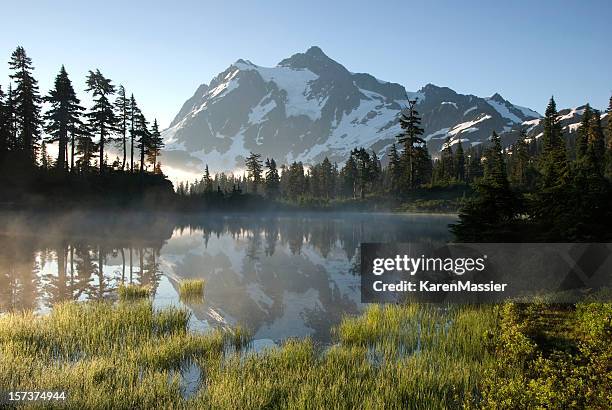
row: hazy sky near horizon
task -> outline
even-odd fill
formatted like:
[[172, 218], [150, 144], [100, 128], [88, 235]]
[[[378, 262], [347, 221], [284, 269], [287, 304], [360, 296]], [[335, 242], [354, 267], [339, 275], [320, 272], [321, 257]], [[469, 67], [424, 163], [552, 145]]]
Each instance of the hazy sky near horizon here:
[[259, 65], [274, 66], [282, 59], [315, 45], [352, 72], [367, 72], [383, 80], [400, 83], [413, 92], [428, 83], [449, 87], [458, 92], [486, 96], [498, 92], [511, 102], [543, 112], [548, 99], [553, 93], [559, 107], [577, 106], [588, 101], [597, 108], [606, 109], [612, 90], [612, 2], [596, 0], [581, 2], [540, 0], [499, 2], [483, 1], [300, 1], [275, 0], [265, 1], [105, 1], [95, 7], [84, 1], [38, 1], [3, 3], [0, 30], [1, 85], [6, 89], [10, 54], [18, 44], [24, 46], [35, 66], [35, 75], [45, 94], [63, 63], [82, 97], [87, 70], [96, 68], [135, 95], [148, 118], [157, 117], [164, 129], [200, 83], [206, 83], [240, 57]]

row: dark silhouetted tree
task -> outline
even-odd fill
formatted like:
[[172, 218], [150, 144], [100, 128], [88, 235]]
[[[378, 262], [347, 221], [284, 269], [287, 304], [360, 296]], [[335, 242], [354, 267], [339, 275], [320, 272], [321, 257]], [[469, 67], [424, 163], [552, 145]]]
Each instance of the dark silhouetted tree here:
[[275, 160], [272, 158], [270, 159], [266, 159], [265, 165], [267, 169], [265, 176], [265, 187], [266, 195], [268, 198], [275, 199], [279, 197], [280, 191], [280, 179]]
[[154, 122], [151, 128], [150, 137], [148, 143], [147, 152], [147, 156], [148, 162], [153, 165], [153, 172], [155, 173], [158, 168], [158, 159], [164, 146], [164, 144], [159, 128], [156, 118]]
[[117, 119], [117, 130], [120, 136], [123, 155], [120, 169], [125, 170], [125, 167], [127, 159], [127, 130], [129, 118], [130, 106], [130, 100], [126, 96], [126, 92], [123, 85], [119, 85], [117, 92], [117, 97], [114, 106]]
[[261, 155], [251, 152], [249, 156], [245, 162], [248, 177], [252, 184], [254, 194], [258, 192], [258, 188], [262, 181], [262, 174], [263, 170], [262, 166]]
[[109, 99], [114, 93], [115, 89], [110, 79], [105, 78], [99, 70], [93, 71], [90, 70], [86, 81], [87, 87], [86, 91], [92, 93], [94, 104], [90, 111], [87, 114], [92, 129], [98, 134], [99, 166], [101, 173], [105, 167], [105, 160], [104, 151], [106, 143], [111, 140], [110, 135], [114, 132], [117, 125], [117, 118], [115, 115], [114, 108]]
[[421, 137], [425, 130], [420, 126], [421, 122], [418, 111], [416, 110], [417, 100], [409, 100], [407, 109], [402, 111], [399, 122], [403, 132], [397, 136], [398, 142], [404, 146], [404, 156], [406, 163], [408, 178], [408, 188], [411, 189], [415, 187], [416, 160], [415, 156], [417, 147], [418, 147], [426, 142]]
[[23, 47], [18, 46], [12, 54], [9, 66], [12, 71], [10, 78], [15, 82], [16, 86], [11, 96], [11, 103], [16, 126], [15, 128], [18, 139], [17, 144], [18, 148], [24, 155], [27, 164], [34, 166], [36, 162], [36, 151], [41, 135], [41, 122], [40, 110], [41, 98], [39, 94], [38, 84], [32, 74], [33, 68], [31, 59], [27, 56]]
[[509, 241], [519, 239], [515, 226], [517, 217], [520, 211], [520, 200], [510, 188], [499, 136], [494, 132], [491, 139], [491, 146], [486, 152], [486, 159], [485, 176], [476, 183], [477, 195], [459, 213], [460, 222], [451, 226], [451, 230], [460, 242]]
[[56, 163], [56, 167], [64, 171], [68, 171], [68, 163], [66, 159], [68, 155], [69, 134], [72, 135], [71, 166], [74, 166], [74, 135], [81, 123], [81, 116], [84, 108], [80, 106], [80, 101], [77, 97], [75, 91], [63, 65], [59, 73], [56, 77], [54, 87], [44, 99], [52, 107], [43, 115], [46, 122], [45, 129], [46, 133], [51, 136], [47, 141], [50, 142], [57, 142], [58, 146], [58, 155]]

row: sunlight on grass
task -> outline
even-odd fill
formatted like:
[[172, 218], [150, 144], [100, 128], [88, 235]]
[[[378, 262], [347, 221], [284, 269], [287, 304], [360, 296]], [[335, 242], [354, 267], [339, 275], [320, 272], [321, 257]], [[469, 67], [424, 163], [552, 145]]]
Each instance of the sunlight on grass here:
[[129, 284], [120, 284], [118, 289], [118, 293], [119, 299], [123, 301], [134, 300], [145, 298], [151, 296], [151, 289], [149, 286]]
[[[205, 334], [188, 332], [189, 313], [184, 309], [172, 307], [156, 310], [149, 299], [126, 302], [59, 303], [47, 316], [37, 316], [32, 313], [10, 313], [0, 317], [0, 385], [16, 390], [34, 390], [43, 386], [50, 390], [68, 390], [70, 408], [257, 408], [412, 408], [416, 409], [477, 408], [485, 402], [492, 406], [520, 396], [524, 366], [535, 345], [520, 334], [531, 327], [522, 316], [531, 314], [528, 309], [519, 317], [514, 305], [468, 306], [399, 305], [371, 306], [360, 316], [345, 317], [333, 333], [334, 343], [327, 347], [315, 345], [310, 339], [288, 340], [282, 346], [257, 352], [250, 351], [252, 336], [243, 326], [227, 331], [216, 330]], [[585, 305], [577, 310], [586, 341], [593, 339], [591, 346], [609, 350], [604, 343], [610, 309]], [[182, 372], [190, 366], [196, 366], [201, 376], [192, 396], [185, 397]], [[533, 384], [534, 394], [547, 391], [542, 377], [542, 384]], [[510, 386], [500, 393], [496, 388], [498, 379]]]
[[205, 285], [205, 281], [201, 279], [194, 279], [190, 280], [184, 280], [179, 283], [179, 296], [182, 302], [189, 302], [193, 303], [202, 302], [203, 298], [203, 294]]

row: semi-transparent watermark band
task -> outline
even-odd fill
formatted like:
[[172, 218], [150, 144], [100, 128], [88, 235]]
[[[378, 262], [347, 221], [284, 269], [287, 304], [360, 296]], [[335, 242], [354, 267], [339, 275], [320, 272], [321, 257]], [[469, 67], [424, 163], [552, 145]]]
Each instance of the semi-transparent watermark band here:
[[450, 244], [441, 246], [428, 243], [362, 243], [361, 248], [361, 300], [366, 303], [411, 301], [443, 303], [492, 303], [510, 300], [526, 302], [541, 301], [553, 303], [574, 303], [587, 298], [604, 301], [612, 301], [612, 244], [604, 243], [472, 243]]

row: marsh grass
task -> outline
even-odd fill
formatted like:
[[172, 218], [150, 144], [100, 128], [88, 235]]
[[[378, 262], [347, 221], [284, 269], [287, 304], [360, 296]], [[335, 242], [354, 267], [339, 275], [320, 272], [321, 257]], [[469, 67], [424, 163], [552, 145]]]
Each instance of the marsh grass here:
[[203, 294], [205, 285], [205, 281], [201, 279], [194, 279], [190, 280], [184, 280], [180, 282], [179, 287], [179, 296], [181, 300], [186, 303], [195, 303], [202, 302], [203, 298]]
[[[266, 408], [396, 408], [429, 409], [480, 407], [484, 396], [488, 403], [497, 403], [490, 392], [483, 396], [483, 388], [503, 376], [520, 387], [523, 363], [519, 358], [533, 356], [535, 345], [520, 334], [530, 327], [522, 324], [512, 306], [460, 306], [408, 305], [370, 306], [362, 315], [345, 318], [333, 332], [334, 343], [328, 347], [318, 346], [309, 339], [289, 340], [280, 347], [257, 352], [248, 350], [252, 335], [244, 328], [200, 334], [188, 332], [189, 312], [178, 308], [154, 309], [149, 299], [114, 304], [102, 302], [58, 304], [49, 315], [41, 317], [28, 313], [13, 313], [0, 317], [0, 386], [23, 390], [40, 388], [69, 391], [69, 408], [197, 408], [201, 409]], [[580, 332], [597, 341], [608, 330], [598, 325], [609, 312], [590, 310], [579, 311], [583, 323], [595, 323]], [[200, 378], [191, 397], [183, 397], [182, 370], [197, 365]], [[500, 341], [515, 350], [499, 350]], [[501, 370], [499, 366], [505, 356], [511, 357]]]
[[136, 300], [140, 299], [147, 298], [151, 295], [152, 290], [149, 286], [129, 284], [120, 284], [118, 290], [118, 295], [120, 300], [125, 301]]
[[58, 304], [47, 316], [37, 316], [31, 313], [12, 313], [0, 317], [0, 385], [11, 389], [32, 390], [40, 389], [65, 390], [69, 393], [69, 408], [140, 408], [175, 407], [184, 404], [180, 387], [181, 376], [179, 370], [187, 363], [198, 358], [205, 362], [221, 355], [224, 350], [227, 336], [218, 330], [208, 334], [194, 334], [186, 331], [190, 315], [186, 310], [171, 307], [158, 310], [153, 308], [151, 301], [141, 299], [133, 302], [113, 304], [109, 302], [68, 303]]

